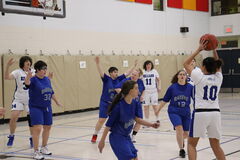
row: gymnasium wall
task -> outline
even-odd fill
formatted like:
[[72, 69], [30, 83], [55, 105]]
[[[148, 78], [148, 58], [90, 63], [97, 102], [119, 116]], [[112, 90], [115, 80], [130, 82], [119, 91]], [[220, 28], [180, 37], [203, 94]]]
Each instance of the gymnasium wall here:
[[[220, 37], [227, 36], [239, 36], [240, 34], [240, 14], [230, 14], [232, 15], [228, 15], [216, 16], [210, 17], [210, 33], [215, 34], [215, 35]], [[225, 26], [230, 26], [228, 25], [232, 26], [232, 33], [225, 33]]]
[[[111, 55], [113, 51], [116, 54], [156, 54], [166, 54], [189, 53], [194, 50], [197, 46], [200, 35], [209, 32], [209, 13], [178, 9], [168, 8], [164, 5], [165, 11], [153, 11], [153, 6], [144, 4], [125, 2], [117, 0], [67, 0], [66, 4], [66, 18], [62, 19], [52, 18], [48, 18], [44, 20], [40, 17], [26, 15], [6, 14], [0, 17], [0, 53], [8, 53], [9, 49], [16, 54], [23, 54], [26, 52], [32, 54], [44, 53], [45, 55], [56, 54], [65, 55], [69, 51], [72, 55], [76, 55], [80, 53], [85, 55], [102, 53]], [[189, 27], [189, 32], [185, 34], [180, 33], [180, 26], [185, 26]]]
[[[85, 109], [98, 107], [101, 93], [102, 89], [102, 84], [100, 76], [97, 70], [96, 65], [94, 60], [95, 56], [63, 55], [55, 55], [43, 56], [31, 55], [34, 64], [38, 60], [44, 60], [48, 65], [48, 71], [55, 73], [51, 82], [56, 96], [61, 104], [65, 105], [63, 108], [56, 106], [53, 101], [53, 112], [56, 113]], [[185, 55], [172, 55], [150, 56], [147, 55], [143, 56], [114, 56], [110, 55], [108, 56], [100, 56], [100, 64], [102, 67], [104, 72], [107, 73], [107, 71], [110, 66], [116, 66], [119, 70], [119, 75], [125, 72], [133, 65], [135, 60], [138, 60], [138, 67], [141, 68], [145, 60], [150, 60], [154, 62], [157, 60], [159, 64], [155, 63], [155, 69], [159, 72], [162, 86], [162, 90], [158, 98], [162, 98], [166, 91], [174, 74], [179, 70], [183, 68], [183, 62], [187, 56]], [[1, 102], [6, 110], [4, 118], [9, 119], [12, 100], [14, 91], [16, 86], [14, 80], [4, 80], [1, 75], [0, 81], [3, 81], [3, 86], [0, 86], [2, 93], [0, 97]], [[6, 65], [10, 58], [14, 58], [16, 61], [10, 68], [10, 72], [17, 68], [18, 68], [18, 60], [23, 55], [8, 55], [4, 54], [6, 55], [2, 55], [2, 68], [0, 72], [4, 72], [6, 68]], [[80, 68], [80, 61], [86, 62], [86, 68]], [[123, 67], [123, 61], [128, 61], [128, 67]], [[201, 62], [201, 56], [197, 58], [197, 62]], [[27, 113], [24, 113], [20, 116], [25, 117]]]

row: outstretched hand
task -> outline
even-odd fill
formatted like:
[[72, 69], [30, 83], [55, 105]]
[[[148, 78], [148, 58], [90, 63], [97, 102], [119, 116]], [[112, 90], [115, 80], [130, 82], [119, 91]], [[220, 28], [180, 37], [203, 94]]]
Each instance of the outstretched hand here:
[[53, 72], [49, 72], [48, 74], [48, 78], [51, 79], [53, 79]]
[[204, 39], [201, 39], [200, 41], [199, 48], [198, 48], [200, 51], [205, 50], [209, 41]]
[[8, 61], [7, 66], [10, 66], [15, 63], [15, 62], [14, 58], [12, 58]]
[[99, 64], [100, 60], [101, 59], [97, 56], [96, 55], [95, 60], [96, 64]]

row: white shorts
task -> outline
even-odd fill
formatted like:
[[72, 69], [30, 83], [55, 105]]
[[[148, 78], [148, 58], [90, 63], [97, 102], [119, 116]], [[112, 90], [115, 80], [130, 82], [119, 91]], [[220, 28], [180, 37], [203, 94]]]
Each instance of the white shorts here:
[[193, 114], [190, 127], [190, 132], [189, 136], [192, 137], [198, 137], [205, 138], [207, 134], [208, 138], [213, 138], [220, 139], [221, 135], [221, 113], [216, 111], [214, 112], [197, 112], [193, 113]]
[[29, 109], [28, 102], [26, 102], [20, 101], [15, 99], [12, 103], [12, 110], [11, 108], [12, 111], [15, 110], [23, 111], [24, 110], [27, 112], [29, 112]]
[[158, 105], [158, 92], [157, 91], [151, 92], [145, 91], [144, 96], [144, 100], [142, 104], [143, 106], [154, 105]]

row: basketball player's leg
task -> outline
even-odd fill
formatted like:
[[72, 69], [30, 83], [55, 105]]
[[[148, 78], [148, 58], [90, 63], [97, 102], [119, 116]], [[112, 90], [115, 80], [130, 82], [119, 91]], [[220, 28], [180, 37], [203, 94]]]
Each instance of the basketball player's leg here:
[[95, 126], [95, 128], [91, 141], [92, 143], [96, 143], [97, 137], [98, 134], [105, 122], [108, 116], [107, 114], [107, 110], [109, 105], [109, 103], [104, 102], [100, 102], [99, 113], [99, 117], [97, 122]]
[[213, 138], [209, 138], [209, 141], [212, 149], [215, 155], [217, 160], [225, 160], [226, 159], [223, 151], [220, 145], [219, 139]]
[[11, 112], [11, 116], [9, 124], [10, 132], [11, 135], [14, 135], [17, 125], [17, 121], [19, 116], [22, 111], [23, 110], [12, 110]]
[[42, 145], [41, 150], [40, 150], [42, 154], [47, 155], [51, 155], [52, 153], [48, 151], [48, 150], [47, 146], [49, 137], [52, 124], [52, 111], [51, 107], [48, 107], [48, 111], [46, 112], [44, 112], [44, 123], [43, 127], [42, 140]]
[[213, 118], [208, 128], [207, 129], [209, 140], [211, 147], [216, 157], [216, 159], [221, 160], [225, 160], [225, 157], [224, 152], [221, 147], [220, 145], [221, 129], [221, 116], [220, 112], [212, 112], [211, 115], [212, 119]]
[[187, 145], [188, 149], [188, 159], [191, 160], [196, 160], [197, 158], [197, 154], [196, 147], [198, 143], [199, 139], [199, 137], [189, 137], [188, 140], [188, 147]]
[[179, 148], [179, 149], [183, 149], [184, 135], [184, 133], [182, 125], [177, 125], [179, 126], [175, 126], [176, 132], [176, 137]]
[[12, 104], [12, 107], [10, 120], [9, 125], [10, 133], [8, 137], [8, 139], [7, 146], [10, 147], [13, 145], [15, 133], [17, 125], [17, 121], [19, 116], [24, 109], [23, 104], [15, 100], [14, 100]]

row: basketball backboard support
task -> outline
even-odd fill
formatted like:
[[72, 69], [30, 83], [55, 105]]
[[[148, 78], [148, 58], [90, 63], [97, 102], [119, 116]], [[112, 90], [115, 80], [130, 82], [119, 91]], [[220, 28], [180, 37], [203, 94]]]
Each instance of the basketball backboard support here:
[[[5, 13], [9, 13], [22, 14], [39, 16], [48, 17], [65, 18], [66, 14], [65, 0], [56, 0], [57, 4], [55, 8], [54, 9], [54, 14], [46, 14], [46, 11], [42, 6], [38, 0], [0, 0], [0, 10], [2, 13], [3, 16]], [[52, 0], [48, 0], [46, 1], [50, 1]]]

